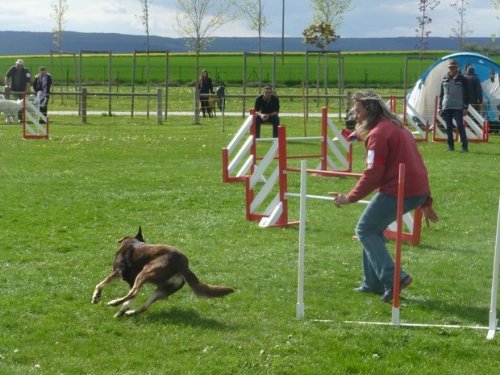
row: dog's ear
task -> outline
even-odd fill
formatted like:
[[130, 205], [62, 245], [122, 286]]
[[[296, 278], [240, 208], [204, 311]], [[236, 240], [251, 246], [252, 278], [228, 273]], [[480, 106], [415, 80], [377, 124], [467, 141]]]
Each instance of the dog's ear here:
[[134, 237], [141, 242], [145, 242], [145, 241], [142, 235], [142, 230], [141, 226], [139, 226], [139, 230], [136, 236]]

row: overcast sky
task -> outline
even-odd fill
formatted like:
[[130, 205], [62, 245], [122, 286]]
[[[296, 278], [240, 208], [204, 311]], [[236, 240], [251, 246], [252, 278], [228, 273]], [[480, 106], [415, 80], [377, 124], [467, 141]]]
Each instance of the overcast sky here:
[[[418, 9], [419, 0], [352, 0], [351, 10], [345, 14], [343, 23], [336, 32], [342, 37], [379, 37], [416, 36]], [[68, 8], [64, 30], [84, 32], [108, 32], [141, 35], [145, 34], [140, 18], [142, 13], [140, 0], [67, 0]], [[2, 10], [0, 17], [0, 31], [38, 31], [51, 32], [56, 24], [51, 16], [52, 6], [57, 0], [2, 0]], [[500, 36], [500, 20], [496, 18], [491, 0], [466, 0], [466, 26], [471, 32], [467, 36], [488, 37], [494, 34]], [[152, 0], [150, 12], [150, 34], [169, 37], [183, 37], [177, 33], [176, 15], [179, 11], [176, 0]], [[302, 32], [312, 21], [312, 10], [309, 0], [285, 0], [285, 36], [300, 37]], [[452, 35], [452, 28], [456, 27], [459, 16], [456, 10], [450, 6], [453, 0], [441, 0], [439, 6], [429, 14], [432, 19], [430, 27], [431, 36], [447, 37]], [[263, 9], [269, 16], [271, 23], [265, 30], [264, 36], [281, 36], [282, 24], [282, 0], [262, 0]], [[211, 36], [256, 36], [256, 32], [249, 29], [245, 19], [232, 22], [220, 29]], [[216, 4], [219, 0], [211, 0]]]

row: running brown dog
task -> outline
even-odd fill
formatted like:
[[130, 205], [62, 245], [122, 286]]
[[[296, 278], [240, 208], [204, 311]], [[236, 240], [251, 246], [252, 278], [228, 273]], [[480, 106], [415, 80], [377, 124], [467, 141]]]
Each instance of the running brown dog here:
[[[108, 306], [117, 306], [123, 304], [119, 311], [115, 314], [115, 318], [125, 315], [135, 315], [143, 312], [148, 309], [151, 304], [160, 299], [165, 298], [181, 289], [186, 281], [197, 296], [210, 298], [215, 297], [221, 297], [233, 292], [233, 288], [203, 284], [189, 268], [188, 259], [183, 253], [173, 246], [157, 244], [147, 244], [142, 235], [141, 226], [135, 237], [126, 236], [118, 241], [121, 245], [115, 255], [113, 266], [113, 272], [96, 286], [92, 298], [92, 303], [96, 304], [100, 301], [102, 289], [108, 284], [120, 278], [127, 282], [131, 288], [126, 296], [108, 302]], [[141, 287], [144, 283], [151, 283], [157, 286], [144, 305], [136, 309], [130, 309]]]

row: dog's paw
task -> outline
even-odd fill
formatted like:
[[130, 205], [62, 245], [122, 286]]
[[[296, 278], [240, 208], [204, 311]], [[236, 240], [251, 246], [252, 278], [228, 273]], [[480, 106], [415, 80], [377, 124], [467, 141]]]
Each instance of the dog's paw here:
[[116, 300], [112, 300], [107, 303], [108, 306], [117, 306], [121, 303], [121, 299], [114, 299]]
[[100, 294], [97, 294], [97, 293], [92, 296], [92, 301], [90, 301], [94, 304], [98, 304], [96, 303], [100, 302], [101, 298]]
[[115, 312], [114, 318], [119, 318], [124, 316], [125, 315], [129, 315], [129, 311], [131, 311], [127, 308], [121, 308], [116, 314]]

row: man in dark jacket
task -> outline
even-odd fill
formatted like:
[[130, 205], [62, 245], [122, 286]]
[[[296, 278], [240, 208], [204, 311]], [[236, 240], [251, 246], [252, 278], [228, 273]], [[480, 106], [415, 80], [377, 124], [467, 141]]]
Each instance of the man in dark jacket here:
[[475, 73], [475, 69], [470, 65], [467, 69], [466, 74], [464, 75], [467, 80], [467, 89], [469, 102], [474, 109], [480, 113], [481, 107], [483, 100], [482, 87], [479, 79]]
[[[30, 89], [31, 77], [29, 70], [24, 67], [24, 62], [22, 59], [18, 59], [14, 66], [10, 67], [5, 76], [4, 81], [6, 96], [6, 98], [11, 91], [14, 100], [22, 99], [24, 95], [28, 93]], [[19, 122], [23, 121], [22, 120], [22, 110], [18, 114]]]
[[47, 114], [48, 104], [52, 82], [52, 78], [50, 74], [49, 74], [44, 66], [39, 67], [39, 73], [35, 77], [33, 84], [33, 88], [37, 94], [37, 98], [39, 101], [40, 108], [40, 112], [47, 118]]
[[256, 138], [260, 138], [260, 134], [261, 124], [265, 122], [271, 123], [273, 127], [273, 137], [277, 139], [278, 133], [278, 128], [280, 121], [279, 115], [280, 105], [279, 100], [277, 96], [273, 94], [272, 88], [269, 86], [265, 86], [261, 95], [257, 97], [255, 102], [254, 109], [256, 113]]
[[442, 78], [439, 100], [439, 105], [438, 109], [445, 121], [447, 129], [448, 147], [448, 151], [454, 151], [454, 144], [453, 121], [454, 119], [460, 135], [462, 144], [462, 148], [461, 152], [468, 152], [468, 142], [463, 120], [463, 116], [467, 115], [468, 102], [467, 80], [460, 72], [457, 64], [455, 60], [450, 60], [448, 64], [449, 72]]

